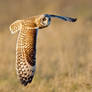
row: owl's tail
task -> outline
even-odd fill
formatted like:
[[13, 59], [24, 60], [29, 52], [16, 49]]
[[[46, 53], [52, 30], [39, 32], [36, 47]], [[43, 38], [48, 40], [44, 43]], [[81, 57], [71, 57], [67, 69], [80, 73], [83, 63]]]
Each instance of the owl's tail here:
[[14, 34], [18, 31], [21, 30], [22, 26], [21, 21], [23, 20], [19, 20], [15, 21], [15, 22], [11, 24], [9, 28], [12, 34]]

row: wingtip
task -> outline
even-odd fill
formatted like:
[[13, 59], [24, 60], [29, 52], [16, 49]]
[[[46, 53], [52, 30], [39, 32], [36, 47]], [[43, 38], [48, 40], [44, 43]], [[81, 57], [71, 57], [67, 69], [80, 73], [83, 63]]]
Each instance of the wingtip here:
[[77, 20], [77, 18], [72, 18], [72, 22], [76, 22]]
[[28, 84], [32, 82], [33, 76], [30, 76], [28, 79], [24, 78], [20, 79], [20, 81], [23, 86], [27, 86]]

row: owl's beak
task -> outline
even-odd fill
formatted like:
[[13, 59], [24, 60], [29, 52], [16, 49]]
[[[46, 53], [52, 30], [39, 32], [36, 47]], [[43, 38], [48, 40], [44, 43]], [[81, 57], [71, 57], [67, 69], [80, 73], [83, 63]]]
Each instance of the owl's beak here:
[[76, 18], [67, 17], [63, 16], [53, 15], [49, 15], [52, 19], [53, 17], [61, 19], [65, 21], [74, 22], [78, 19]]

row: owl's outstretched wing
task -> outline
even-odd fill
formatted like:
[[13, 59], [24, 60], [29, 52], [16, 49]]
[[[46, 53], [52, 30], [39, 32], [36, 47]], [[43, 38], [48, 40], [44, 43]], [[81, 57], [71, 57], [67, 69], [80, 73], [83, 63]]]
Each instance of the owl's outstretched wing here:
[[32, 80], [35, 72], [36, 66], [36, 41], [37, 33], [37, 29], [30, 29], [22, 28], [19, 33], [16, 46], [16, 68], [18, 77], [22, 84], [25, 86], [29, 83], [31, 83]]
[[55, 17], [61, 19], [65, 21], [74, 22], [78, 19], [77, 18], [73, 18], [64, 16], [52, 15], [48, 15], [51, 17]]

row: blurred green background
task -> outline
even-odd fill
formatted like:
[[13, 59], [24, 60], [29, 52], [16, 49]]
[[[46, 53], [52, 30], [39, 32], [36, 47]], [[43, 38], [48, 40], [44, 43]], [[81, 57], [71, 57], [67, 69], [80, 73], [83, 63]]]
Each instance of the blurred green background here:
[[[92, 0], [0, 0], [0, 92], [92, 92]], [[19, 34], [11, 35], [11, 34], [9, 30], [9, 25], [13, 22], [18, 19], [22, 19], [33, 16], [42, 14], [46, 14], [44, 13], [52, 14], [56, 14], [64, 16], [75, 17], [79, 20], [75, 23], [71, 23], [62, 21], [58, 19], [52, 19], [52, 21], [51, 25], [47, 28], [40, 30], [39, 29], [37, 44], [37, 66], [35, 75], [33, 80], [31, 84], [30, 84], [26, 87], [22, 86], [18, 80], [17, 79], [15, 66], [16, 62], [15, 49], [16, 51], [16, 43], [17, 35]]]

